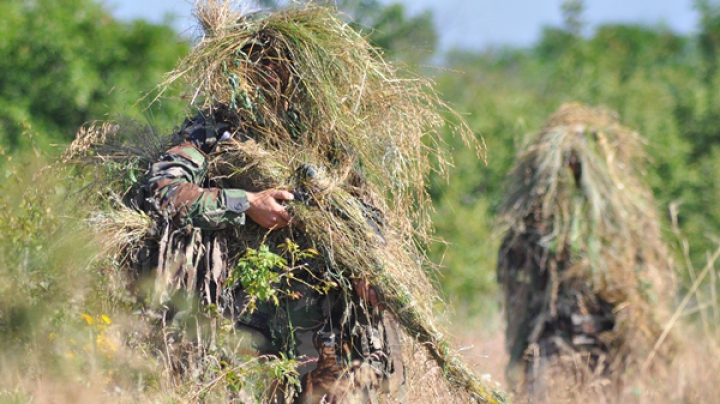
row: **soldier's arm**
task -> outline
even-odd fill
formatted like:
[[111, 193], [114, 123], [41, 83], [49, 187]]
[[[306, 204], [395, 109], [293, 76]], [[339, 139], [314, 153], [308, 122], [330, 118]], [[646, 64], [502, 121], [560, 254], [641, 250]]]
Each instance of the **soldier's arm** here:
[[191, 225], [202, 229], [215, 230], [244, 224], [246, 214], [260, 225], [267, 228], [286, 226], [290, 219], [284, 208], [277, 200], [292, 200], [292, 194], [284, 191], [270, 190], [258, 193], [253, 193], [238, 189], [203, 188], [199, 185], [204, 181], [207, 171], [207, 161], [205, 155], [192, 144], [188, 142], [172, 148], [165, 153], [160, 161], [154, 164], [151, 170], [150, 188], [161, 210], [165, 211], [180, 226]]

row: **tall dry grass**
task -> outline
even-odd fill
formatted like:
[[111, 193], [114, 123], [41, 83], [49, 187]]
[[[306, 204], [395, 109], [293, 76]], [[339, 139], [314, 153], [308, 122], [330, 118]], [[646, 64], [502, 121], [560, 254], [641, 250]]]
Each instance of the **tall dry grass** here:
[[[561, 377], [553, 379], [547, 396], [544, 401], [524, 396], [509, 396], [508, 401], [514, 403], [538, 402], [600, 404], [618, 403], [651, 404], [701, 403], [706, 404], [717, 403], [720, 396], [720, 363], [717, 359], [720, 355], [720, 345], [716, 339], [709, 338], [697, 323], [688, 324], [686, 319], [678, 325], [677, 338], [681, 341], [675, 358], [668, 367], [658, 374], [643, 373], [626, 374], [620, 378], [625, 383], [622, 391], [617, 395], [608, 396], [598, 392], [595, 386], [581, 387]], [[466, 348], [463, 352], [474, 367], [476, 371], [498, 388], [507, 391], [508, 387], [503, 371], [509, 358], [505, 350], [503, 331], [478, 332], [471, 329], [458, 330], [457, 341]]]

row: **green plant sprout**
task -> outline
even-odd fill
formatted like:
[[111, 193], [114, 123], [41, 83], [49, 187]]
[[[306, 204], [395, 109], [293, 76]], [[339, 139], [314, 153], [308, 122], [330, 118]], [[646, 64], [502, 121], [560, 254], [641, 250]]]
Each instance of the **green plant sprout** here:
[[[286, 242], [278, 245], [281, 250], [278, 254], [272, 252], [266, 244], [262, 244], [258, 249], [248, 247], [245, 253], [240, 259], [228, 278], [228, 284], [232, 287], [241, 286], [251, 299], [247, 307], [250, 313], [257, 309], [256, 302], [259, 300], [263, 302], [270, 302], [276, 306], [280, 306], [280, 297], [284, 296], [294, 300], [301, 297], [298, 292], [291, 290], [291, 282], [297, 282], [308, 286], [322, 294], [326, 294], [331, 288], [336, 287], [337, 283], [319, 278], [309, 270], [307, 260], [318, 258], [319, 254], [314, 248], [300, 249], [299, 245], [286, 238]], [[296, 275], [299, 270], [304, 270], [314, 278], [321, 282], [316, 285], [311, 285]]]

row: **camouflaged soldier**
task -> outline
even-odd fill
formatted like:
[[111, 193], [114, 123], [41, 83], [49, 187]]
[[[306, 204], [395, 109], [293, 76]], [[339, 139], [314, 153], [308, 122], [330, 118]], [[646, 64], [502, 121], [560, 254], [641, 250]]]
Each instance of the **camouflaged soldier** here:
[[168, 150], [151, 168], [136, 198], [136, 203], [139, 208], [155, 217], [162, 229], [158, 229], [162, 237], [156, 247], [147, 248], [136, 257], [136, 268], [142, 276], [155, 272], [155, 303], [164, 304], [173, 298], [174, 291], [183, 290], [192, 295], [199, 289], [204, 304], [219, 304], [223, 292], [221, 286], [227, 275], [226, 241], [212, 231], [243, 225], [247, 217], [266, 229], [281, 228], [287, 225], [292, 219], [280, 201], [291, 201], [295, 196], [290, 192], [282, 190], [268, 190], [261, 192], [251, 192], [240, 189], [225, 189], [209, 186], [207, 176], [207, 158], [219, 141], [228, 140], [233, 136], [234, 129], [229, 122], [220, 120], [222, 108], [211, 113], [206, 111], [191, 119], [186, 119], [179, 132], [184, 141]]
[[[152, 268], [155, 272], [156, 297], [161, 301], [169, 301], [178, 290], [185, 290], [188, 294], [199, 293], [201, 302], [244, 314], [235, 320], [238, 331], [249, 337], [247, 354], [278, 354], [285, 349], [277, 339], [288, 339], [282, 334], [291, 332], [296, 355], [317, 358], [315, 369], [306, 365], [299, 369], [302, 379], [302, 391], [296, 402], [307, 404], [320, 402], [347, 403], [364, 403], [376, 396], [377, 390], [398, 390], [404, 382], [400, 348], [394, 328], [382, 315], [376, 292], [363, 281], [354, 281], [351, 299], [360, 312], [348, 321], [347, 296], [340, 290], [320, 296], [310, 288], [297, 284], [302, 299], [292, 302], [292, 307], [286, 315], [295, 328], [291, 331], [283, 327], [283, 316], [270, 304], [259, 303], [256, 311], [249, 313], [242, 306], [245, 299], [243, 290], [229, 290], [223, 285], [228, 273], [227, 242], [218, 230], [242, 226], [247, 218], [267, 229], [280, 229], [293, 221], [281, 202], [294, 200], [294, 194], [285, 190], [267, 190], [256, 193], [238, 189], [222, 189], [208, 185], [207, 170], [208, 158], [219, 142], [232, 141], [239, 131], [225, 105], [219, 105], [212, 111], [206, 111], [184, 122], [179, 132], [184, 141], [166, 152], [152, 167], [137, 198], [138, 206], [157, 217], [164, 226], [158, 250], [147, 255], [145, 269]], [[259, 59], [258, 63], [267, 71], [265, 85], [276, 86], [288, 81], [287, 70], [270, 60]], [[355, 340], [353, 350], [347, 343]], [[353, 324], [338, 328], [338, 324]], [[390, 345], [396, 346], [391, 354]]]
[[[167, 151], [152, 167], [136, 201], [144, 210], [162, 218], [168, 228], [163, 233], [166, 240], [147, 256], [160, 257], [149, 265], [156, 273], [156, 298], [168, 305], [178, 290], [186, 291], [188, 296], [198, 293], [202, 303], [216, 305], [227, 312], [229, 304], [234, 306], [234, 312], [245, 313], [235, 321], [238, 332], [246, 338], [242, 347], [245, 353], [253, 355], [278, 353], [284, 350], [274, 335], [286, 331], [281, 324], [289, 320], [294, 325], [293, 336], [297, 356], [317, 357], [316, 367], [302, 366], [299, 370], [302, 380], [302, 391], [296, 402], [315, 403], [325, 400], [336, 403], [366, 403], [379, 390], [388, 391], [403, 381], [389, 380], [392, 373], [402, 374], [402, 363], [399, 343], [392, 324], [385, 321], [380, 311], [376, 292], [363, 281], [354, 281], [354, 301], [372, 313], [354, 317], [353, 337], [341, 334], [348, 332], [331, 325], [342, 323], [344, 298], [339, 290], [320, 296], [306, 285], [296, 285], [302, 298], [292, 303], [293, 307], [285, 318], [268, 303], [259, 302], [252, 314], [243, 309], [245, 297], [243, 290], [223, 290], [228, 271], [227, 242], [216, 230], [245, 225], [246, 216], [268, 230], [286, 227], [293, 220], [280, 202], [294, 199], [293, 193], [282, 190], [271, 190], [255, 193], [239, 189], [224, 189], [207, 186], [207, 160], [218, 141], [231, 140], [234, 127], [223, 119], [220, 107], [215, 113], [206, 112], [184, 121], [179, 134], [186, 140]], [[362, 352], [349, 352], [348, 338], [357, 338]], [[390, 358], [390, 344], [394, 346], [393, 359]]]

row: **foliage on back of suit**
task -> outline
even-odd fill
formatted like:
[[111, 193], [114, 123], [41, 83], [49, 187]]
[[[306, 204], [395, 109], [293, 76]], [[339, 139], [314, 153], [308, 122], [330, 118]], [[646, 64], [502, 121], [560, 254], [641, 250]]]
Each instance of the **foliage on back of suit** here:
[[622, 126], [613, 111], [576, 104], [565, 104], [548, 120], [541, 132], [518, 154], [501, 211], [505, 235], [499, 255], [498, 277], [504, 288], [507, 325], [507, 345], [511, 358], [510, 371], [526, 372], [525, 364], [532, 359], [532, 351], [545, 355], [562, 354], [562, 349], [552, 339], [558, 336], [571, 352], [585, 352], [589, 367], [619, 376], [631, 364], [635, 364], [648, 354], [660, 334], [660, 324], [672, 285], [672, 270], [652, 194], [643, 177], [643, 141], [638, 134]]
[[[288, 238], [304, 249], [317, 249], [321, 255], [305, 264], [315, 273], [345, 289], [352, 288], [351, 278], [365, 279], [380, 292], [382, 300], [396, 314], [409, 333], [428, 348], [448, 379], [480, 402], [498, 402], [502, 395], [486, 387], [449, 345], [435, 317], [435, 305], [442, 303], [426, 272], [433, 268], [423, 252], [431, 233], [426, 179], [433, 166], [443, 171], [450, 162], [437, 129], [447, 121], [440, 114], [457, 115], [440, 100], [427, 79], [407, 73], [400, 73], [383, 61], [381, 55], [331, 9], [315, 7], [291, 8], [268, 14], [241, 15], [227, 4], [210, 0], [196, 10], [205, 34], [187, 57], [168, 76], [161, 90], [183, 80], [193, 107], [219, 114], [238, 128], [236, 138], [243, 141], [221, 143], [209, 161], [209, 180], [221, 186], [255, 191], [272, 188], [292, 189], [299, 197], [288, 206], [295, 223], [288, 228], [270, 232], [252, 223], [227, 231], [228, 257], [238, 257], [250, 248], [257, 250], [262, 243], [277, 253]], [[118, 158], [127, 162], [126, 145], [103, 148], [114, 136], [103, 136], [91, 130], [75, 142], [74, 154], [81, 155], [88, 149], [100, 150], [101, 165]], [[454, 130], [481, 155], [483, 150], [461, 118]], [[154, 161], [141, 155], [136, 161]]]

